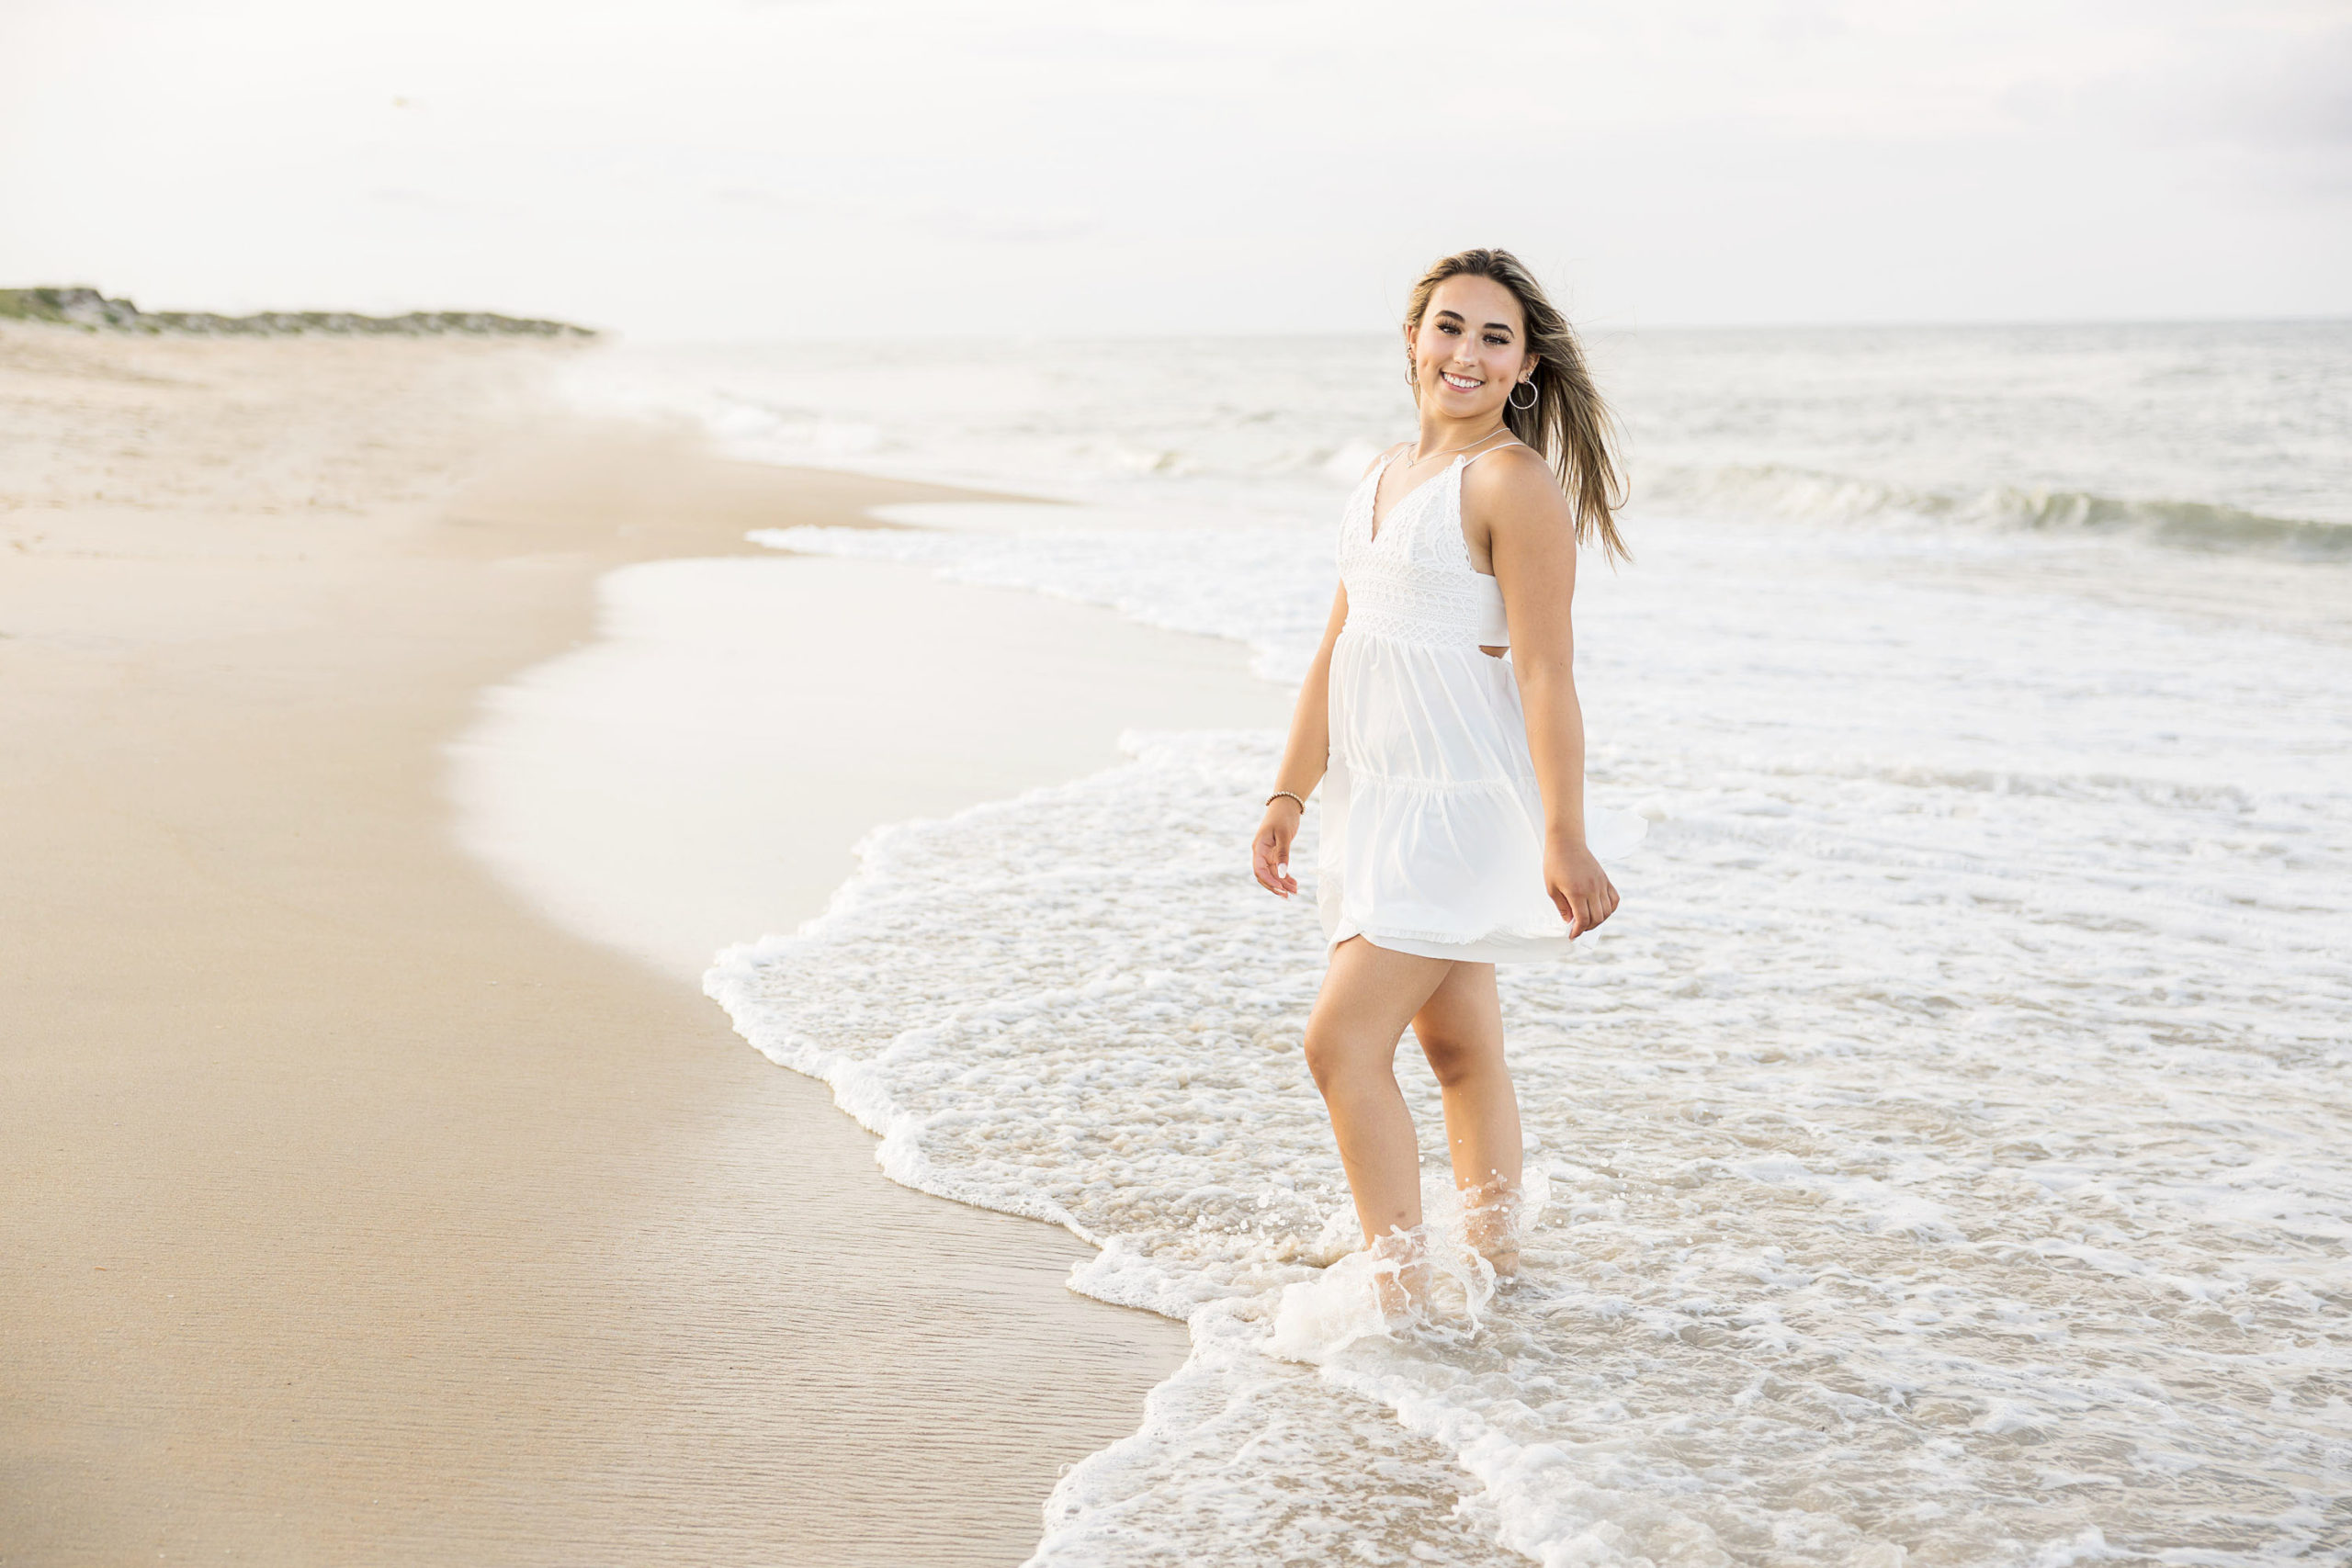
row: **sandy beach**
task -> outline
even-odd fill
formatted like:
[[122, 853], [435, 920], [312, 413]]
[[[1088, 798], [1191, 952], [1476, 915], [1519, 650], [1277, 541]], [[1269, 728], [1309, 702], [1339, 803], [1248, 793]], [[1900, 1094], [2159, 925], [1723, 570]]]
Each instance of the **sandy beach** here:
[[[1039, 1506], [1060, 1469], [1134, 1429], [1143, 1394], [1182, 1359], [1180, 1325], [1069, 1293], [1069, 1236], [893, 1187], [823, 1088], [757, 1057], [692, 982], [703, 943], [787, 930], [819, 910], [866, 828], [1060, 780], [1113, 762], [1121, 728], [1265, 722], [1280, 693], [1248, 677], [1239, 647], [1149, 630], [1088, 606], [937, 583], [913, 566], [772, 557], [774, 695], [749, 763], [709, 807], [763, 834], [756, 856], [703, 855], [681, 799], [579, 777], [579, 760], [518, 751], [489, 771], [519, 784], [460, 847], [447, 750], [481, 720], [481, 694], [594, 638], [598, 579], [629, 562], [748, 554], [747, 527], [859, 522], [865, 507], [956, 491], [719, 460], [681, 434], [559, 417], [532, 390], [552, 347], [490, 343], [175, 341], [16, 326], [0, 333], [0, 859], [6, 879], [0, 1145], [12, 1283], [1, 1310], [0, 1562], [1015, 1563], [1037, 1539]], [[537, 890], [484, 864], [537, 789], [547, 832], [512, 864], [581, 849], [571, 889]]]

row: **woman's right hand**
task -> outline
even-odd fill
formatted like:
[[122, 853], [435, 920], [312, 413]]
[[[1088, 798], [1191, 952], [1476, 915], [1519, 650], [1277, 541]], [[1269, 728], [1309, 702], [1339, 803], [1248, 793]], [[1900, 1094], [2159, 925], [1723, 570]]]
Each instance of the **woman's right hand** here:
[[1298, 882], [1289, 874], [1290, 850], [1303, 817], [1303, 808], [1283, 795], [1270, 801], [1253, 844], [1253, 870], [1259, 884], [1285, 899], [1298, 890]]

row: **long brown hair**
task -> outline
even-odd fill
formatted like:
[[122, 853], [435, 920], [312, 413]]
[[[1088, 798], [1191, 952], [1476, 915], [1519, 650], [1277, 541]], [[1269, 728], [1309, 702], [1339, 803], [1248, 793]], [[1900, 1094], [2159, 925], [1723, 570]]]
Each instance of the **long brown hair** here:
[[1609, 558], [1631, 559], [1612, 515], [1623, 502], [1623, 479], [1614, 449], [1615, 420], [1595, 387], [1578, 339], [1566, 317], [1552, 304], [1528, 268], [1510, 252], [1497, 248], [1473, 248], [1440, 259], [1428, 269], [1411, 291], [1406, 321], [1408, 332], [1417, 334], [1437, 285], [1458, 275], [1487, 277], [1510, 290], [1521, 309], [1528, 351], [1534, 358], [1535, 401], [1526, 408], [1506, 405], [1505, 422], [1513, 434], [1550, 462], [1572, 507], [1578, 544], [1597, 538]]

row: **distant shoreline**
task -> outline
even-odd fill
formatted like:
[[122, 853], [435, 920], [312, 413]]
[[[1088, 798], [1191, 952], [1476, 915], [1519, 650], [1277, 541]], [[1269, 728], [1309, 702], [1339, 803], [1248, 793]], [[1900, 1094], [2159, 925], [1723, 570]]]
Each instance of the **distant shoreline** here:
[[143, 311], [128, 299], [110, 299], [95, 288], [76, 286], [0, 289], [0, 318], [74, 326], [85, 330], [254, 336], [312, 334], [388, 336], [519, 336], [590, 339], [599, 335], [594, 330], [552, 320], [525, 319], [481, 311], [422, 311], [384, 318], [346, 311], [274, 311], [234, 317], [208, 312]]

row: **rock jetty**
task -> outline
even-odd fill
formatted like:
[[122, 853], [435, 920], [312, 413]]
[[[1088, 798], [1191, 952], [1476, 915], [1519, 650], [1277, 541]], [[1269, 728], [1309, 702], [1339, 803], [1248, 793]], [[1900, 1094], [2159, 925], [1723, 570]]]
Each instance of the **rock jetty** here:
[[92, 287], [54, 287], [0, 290], [0, 318], [52, 322], [94, 330], [207, 334], [272, 335], [308, 334], [434, 336], [438, 335], [529, 336], [585, 339], [597, 335], [593, 330], [560, 321], [517, 318], [481, 311], [422, 311], [387, 318], [340, 311], [275, 311], [234, 318], [208, 312], [142, 311], [128, 299], [109, 299]]

